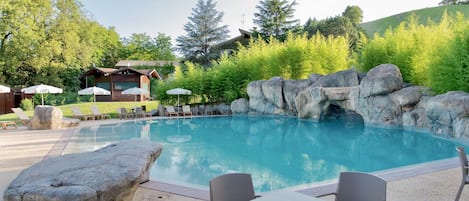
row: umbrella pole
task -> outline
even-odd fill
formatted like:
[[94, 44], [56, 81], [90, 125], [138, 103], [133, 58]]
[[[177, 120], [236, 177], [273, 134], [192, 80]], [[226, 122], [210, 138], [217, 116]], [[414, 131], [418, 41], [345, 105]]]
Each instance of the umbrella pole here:
[[44, 104], [44, 100], [43, 93], [41, 93], [41, 102], [43, 106]]
[[178, 106], [177, 104], [178, 112], [179, 114], [180, 110], [179, 112], [180, 109], [180, 101], [179, 92], [178, 94]]
[[96, 102], [96, 94], [93, 93], [94, 98], [93, 99], [95, 104]]

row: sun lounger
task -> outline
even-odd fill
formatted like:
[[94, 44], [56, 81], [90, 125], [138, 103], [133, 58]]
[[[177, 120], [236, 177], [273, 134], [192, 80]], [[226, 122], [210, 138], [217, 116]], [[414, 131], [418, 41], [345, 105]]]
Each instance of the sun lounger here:
[[170, 117], [173, 116], [179, 116], [179, 113], [175, 111], [174, 107], [172, 106], [165, 106], [166, 110], [166, 115]]
[[144, 109], [140, 107], [136, 107], [138, 108], [135, 108], [135, 112], [136, 110], [135, 114], [137, 118], [140, 117], [144, 118], [145, 117], [150, 117], [152, 116], [151, 113], [149, 113], [142, 110]]
[[21, 122], [24, 126], [27, 126], [31, 120], [24, 112], [21, 108], [11, 108], [13, 112], [17, 115]]
[[192, 116], [192, 112], [190, 106], [188, 105], [183, 105], [182, 108], [182, 115], [185, 116]]
[[0, 121], [0, 124], [2, 128], [6, 130], [8, 127], [9, 126], [13, 126], [11, 127], [17, 128], [17, 126], [15, 122], [13, 121]]
[[105, 119], [109, 119], [112, 117], [108, 114], [104, 114], [100, 112], [97, 106], [92, 106], [91, 109], [92, 112], [94, 117], [96, 118], [94, 119], [98, 119], [102, 120]]
[[126, 118], [124, 119], [133, 118], [134, 116], [134, 114], [132, 113], [128, 113], [126, 109], [127, 108], [120, 108], [118, 109], [119, 119], [123, 119]]
[[81, 120], [93, 120], [96, 118], [92, 115], [87, 115], [83, 114], [79, 108], [75, 106], [71, 106], [70, 108], [72, 111], [74, 119], [75, 118], [77, 118]]

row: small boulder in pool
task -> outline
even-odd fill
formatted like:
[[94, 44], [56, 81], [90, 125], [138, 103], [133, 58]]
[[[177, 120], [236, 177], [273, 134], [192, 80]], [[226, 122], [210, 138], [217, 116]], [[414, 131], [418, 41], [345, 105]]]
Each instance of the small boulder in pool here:
[[96, 151], [76, 154], [70, 154], [58, 157], [47, 159], [35, 164], [21, 172], [19, 176], [11, 183], [5, 191], [3, 197], [7, 201], [12, 201], [33, 200], [38, 201], [55, 200], [59, 201], [72, 200], [76, 201], [81, 200], [131, 200], [139, 184], [149, 180], [149, 170], [156, 159], [160, 156], [162, 149], [162, 145], [152, 142], [138, 139], [134, 139], [110, 145]]

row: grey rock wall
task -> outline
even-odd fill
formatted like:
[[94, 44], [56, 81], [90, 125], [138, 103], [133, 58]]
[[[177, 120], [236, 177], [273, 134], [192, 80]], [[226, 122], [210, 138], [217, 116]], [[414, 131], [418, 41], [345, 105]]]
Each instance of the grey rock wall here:
[[[403, 82], [402, 76], [398, 67], [392, 64], [383, 64], [373, 68], [365, 75], [352, 70], [343, 71], [324, 76], [312, 75], [306, 80], [284, 80], [278, 77], [265, 81], [256, 81], [249, 84], [247, 90], [249, 96], [247, 113], [296, 116], [300, 118], [307, 118], [320, 121], [325, 118], [331, 105], [337, 106], [350, 112], [354, 112], [362, 116], [365, 124], [382, 126], [401, 127], [412, 129], [425, 129], [438, 134], [469, 138], [469, 94], [464, 92], [450, 92], [437, 96], [433, 96], [429, 88], [418, 86], [411, 86]], [[237, 114], [245, 111], [238, 110]]]

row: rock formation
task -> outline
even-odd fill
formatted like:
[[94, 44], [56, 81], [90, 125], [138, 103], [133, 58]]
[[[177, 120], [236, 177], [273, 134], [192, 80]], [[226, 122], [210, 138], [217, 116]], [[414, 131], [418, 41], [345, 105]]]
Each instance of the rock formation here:
[[162, 146], [153, 142], [143, 140], [135, 139], [107, 146], [97, 151], [77, 154], [71, 154], [44, 160], [36, 164], [21, 172], [19, 176], [11, 183], [5, 191], [3, 197], [7, 201], [13, 201], [32, 200], [39, 201], [54, 200], [63, 201], [74, 200], [76, 201], [85, 200], [89, 201], [94, 200], [131, 200], [139, 184], [149, 179], [149, 169], [154, 162], [159, 156], [162, 150]]
[[62, 111], [57, 107], [45, 105], [46, 106], [36, 106], [35, 108], [34, 115], [29, 124], [27, 125], [29, 129], [35, 130], [54, 129], [70, 127], [78, 126], [80, 122], [79, 119], [63, 117]]
[[[248, 84], [247, 92], [249, 96], [247, 113], [262, 114], [287, 115], [316, 120], [322, 120], [328, 115], [331, 107], [338, 107], [349, 112], [353, 112], [361, 116], [367, 125], [402, 127], [410, 129], [425, 129], [436, 133], [459, 137], [463, 136], [469, 139], [469, 94], [464, 92], [451, 92], [433, 97], [430, 88], [418, 86], [411, 86], [403, 82], [402, 76], [398, 68], [391, 64], [382, 64], [372, 69], [364, 75], [353, 70], [342, 71], [327, 76], [311, 75], [307, 80], [284, 80], [278, 76], [266, 81], [255, 81]], [[236, 100], [232, 105], [233, 113], [245, 113], [244, 109], [235, 109], [244, 107], [245, 100]]]
[[48, 129], [56, 129], [61, 128], [63, 115], [62, 112], [59, 108], [53, 106], [49, 106], [45, 105], [46, 106], [36, 106], [34, 111], [34, 115], [30, 122], [28, 126], [29, 129], [37, 130]]

